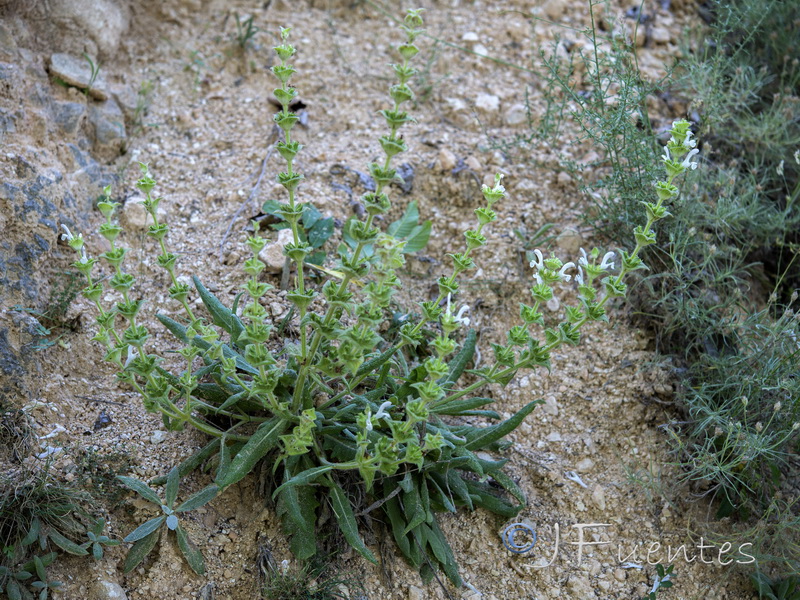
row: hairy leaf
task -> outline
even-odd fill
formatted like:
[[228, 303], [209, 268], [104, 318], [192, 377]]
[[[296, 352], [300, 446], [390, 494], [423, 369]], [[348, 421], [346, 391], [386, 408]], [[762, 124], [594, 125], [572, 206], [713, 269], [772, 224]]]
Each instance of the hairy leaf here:
[[220, 488], [215, 484], [211, 484], [192, 495], [176, 508], [174, 512], [187, 512], [198, 508], [208, 503], [218, 495]]
[[160, 506], [162, 503], [160, 498], [142, 481], [126, 476], [117, 476], [116, 479], [120, 481], [124, 485], [138, 494], [146, 500]]
[[287, 422], [277, 416], [269, 421], [262, 423], [261, 425], [233, 459], [223, 479], [217, 479], [216, 484], [221, 488], [225, 488], [239, 481], [249, 473], [258, 461], [277, 445], [281, 435], [287, 427]]
[[70, 540], [57, 531], [55, 530], [50, 530], [48, 535], [49, 539], [55, 543], [59, 547], [66, 552], [71, 554], [80, 556], [87, 555], [88, 552], [85, 548]]
[[205, 570], [204, 559], [202, 554], [192, 541], [182, 526], [178, 525], [175, 531], [179, 547], [187, 562], [194, 572], [200, 575], [205, 575]]
[[159, 529], [166, 519], [166, 515], [161, 515], [147, 521], [138, 527], [124, 538], [124, 542], [135, 542], [148, 536]]
[[240, 335], [245, 330], [241, 320], [219, 301], [211, 292], [207, 290], [196, 276], [193, 276], [193, 281], [203, 303], [211, 314], [214, 324], [224, 329], [231, 335], [231, 339], [234, 344], [237, 341]]
[[157, 530], [147, 536], [137, 541], [128, 552], [124, 564], [123, 572], [127, 574], [137, 567], [152, 550], [156, 543], [161, 532]]
[[338, 524], [345, 538], [351, 546], [372, 563], [377, 564], [377, 561], [372, 553], [366, 546], [358, 533], [357, 523], [349, 500], [342, 489], [336, 482], [333, 482], [329, 489], [329, 499]]
[[295, 486], [303, 486], [311, 484], [322, 475], [332, 470], [333, 466], [331, 464], [307, 469], [287, 480], [273, 492], [272, 497], [274, 500], [277, 496], [277, 495], [287, 488]]
[[276, 511], [281, 521], [283, 533], [289, 538], [289, 544], [293, 554], [300, 560], [308, 559], [316, 553], [316, 538], [315, 534], [316, 516], [316, 510], [319, 505], [314, 488], [308, 485], [287, 487], [277, 496]]
[[500, 439], [518, 427], [522, 422], [524, 418], [534, 410], [537, 405], [543, 402], [542, 400], [536, 400], [529, 403], [509, 419], [499, 424], [484, 428], [475, 433], [467, 434], [467, 443], [465, 447], [469, 450], [476, 450], [484, 448], [491, 443]]
[[473, 358], [475, 353], [477, 338], [477, 334], [474, 329], [470, 329], [459, 352], [448, 364], [449, 370], [448, 375], [444, 378], [443, 383], [445, 387], [449, 384], [454, 384], [459, 378], [466, 368], [466, 367]]

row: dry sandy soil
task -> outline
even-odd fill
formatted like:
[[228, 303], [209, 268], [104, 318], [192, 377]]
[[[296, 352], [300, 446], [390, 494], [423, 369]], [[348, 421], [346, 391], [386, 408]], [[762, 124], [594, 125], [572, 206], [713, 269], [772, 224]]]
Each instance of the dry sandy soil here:
[[[124, 152], [99, 157], [117, 179], [113, 196], [122, 202], [123, 243], [132, 249], [128, 265], [137, 278], [137, 294], [147, 300], [145, 315], [155, 346], [165, 353], [176, 346], [152, 316], [156, 310], [173, 311], [136, 203], [137, 160], [150, 164], [170, 229], [169, 247], [180, 254], [179, 272], [197, 275], [228, 304], [244, 281], [245, 227], [265, 200], [283, 198], [274, 180], [281, 163], [271, 151], [273, 106], [266, 101], [275, 83], [269, 73], [278, 26], [292, 26], [298, 73], [293, 81], [307, 105], [307, 125], [298, 131], [304, 148], [296, 166], [306, 177], [300, 197], [342, 221], [364, 189], [357, 173], [381, 153], [376, 140], [385, 126], [376, 111], [383, 108], [399, 31], [390, 18], [368, 3], [204, 1], [184, 0], [132, 6], [130, 26], [115, 54], [101, 65], [104, 79], [134, 95], [144, 82], [153, 87], [135, 125], [130, 114]], [[491, 389], [498, 411], [508, 415], [536, 397], [546, 400], [514, 434], [508, 470], [529, 497], [517, 520], [535, 528], [540, 538], [532, 553], [513, 555], [502, 546], [501, 533], [509, 523], [480, 510], [441, 518], [469, 587], [457, 590], [443, 581], [425, 587], [394, 550], [378, 522], [367, 540], [381, 553], [381, 567], [372, 567], [351, 551], [336, 556], [333, 569], [362, 581], [367, 598], [633, 599], [651, 591], [655, 562], [667, 563], [666, 548], [687, 545], [689, 558], [699, 554], [701, 524], [714, 509], [673, 485], [675, 477], [659, 426], [672, 418], [669, 365], [657, 365], [648, 335], [628, 327], [624, 307], [614, 308], [610, 326], [591, 326], [579, 347], [561, 349], [553, 358], [553, 371], [524, 373], [506, 388]], [[590, 47], [582, 31], [589, 23], [588, 4], [574, 0], [484, 2], [424, 0], [428, 37], [422, 39], [420, 98], [406, 136], [411, 150], [401, 158], [415, 170], [411, 191], [392, 190], [396, 214], [412, 199], [435, 228], [429, 246], [409, 262], [407, 297], [426, 296], [435, 277], [447, 269], [445, 254], [459, 248], [480, 199], [479, 186], [500, 171], [510, 195], [478, 261], [481, 268], [462, 288], [486, 358], [490, 341], [503, 339], [532, 280], [514, 229], [530, 233], [549, 222], [558, 236], [549, 246], [563, 259], [576, 260], [579, 248], [595, 244], [579, 223], [586, 204], [578, 182], [560, 168], [560, 155], [591, 163], [599, 150], [581, 142], [569, 123], [560, 137], [531, 145], [498, 144], [535, 131], [544, 112], [541, 75], [500, 64], [487, 57], [528, 68], [561, 37], [561, 55]], [[98, 347], [89, 340], [95, 327], [92, 306], [78, 297], [68, 315], [77, 328], [38, 356], [40, 374], [30, 394], [47, 405], [33, 413], [41, 436], [60, 423], [67, 430], [46, 443], [63, 449], [53, 464], [54, 472], [68, 479], [81, 478], [81, 458], [90, 447], [100, 458], [124, 450], [136, 477], [153, 478], [205, 443], [195, 431], [153, 435], [164, 427], [157, 416], [145, 412], [137, 395], [117, 384]], [[111, 549], [102, 562], [64, 558], [54, 574], [66, 584], [58, 598], [92, 598], [95, 580], [118, 582], [130, 599], [257, 598], [264, 556], [297, 570], [270, 503], [259, 496], [253, 477], [189, 517], [189, 530], [206, 557], [208, 575], [199, 578], [182, 562], [170, 537], [138, 571], [122, 575], [123, 548]], [[745, 576], [734, 565], [720, 566], [715, 548], [705, 549], [704, 561], [675, 559], [675, 586], [662, 597], [680, 599], [751, 598]], [[681, 30], [694, 19], [692, 6], [645, 6], [655, 20], [638, 42], [643, 73], [656, 78], [677, 53]], [[19, 128], [3, 138], [4, 175], [12, 180], [15, 156], [39, 164], [66, 162], [59, 132], [45, 125], [42, 133]], [[17, 15], [6, 22], [22, 53], [20, 64], [46, 65], [49, 55], [40, 38], [13, 28], [26, 24], [35, 32], [36, 22]], [[151, 515], [148, 507], [129, 497], [121, 506], [106, 506], [112, 534], [122, 537]], [[251, 15], [261, 31], [243, 54], [233, 42], [236, 15]], [[607, 33], [631, 28], [624, 3], [598, 6]], [[93, 256], [105, 250], [96, 228], [102, 217], [94, 211], [80, 224]], [[64, 244], [54, 246], [44, 273], [66, 270], [73, 256]], [[650, 109], [658, 126], [684, 116], [655, 98]], [[56, 100], [91, 103], [90, 99], [49, 81], [49, 92]], [[586, 530], [586, 540], [607, 542], [578, 550], [578, 524], [606, 524]], [[556, 320], [573, 289], [566, 285], [548, 311]], [[183, 484], [183, 496], [207, 485], [207, 476], [195, 475]], [[101, 412], [111, 419], [107, 427], [93, 427]]]

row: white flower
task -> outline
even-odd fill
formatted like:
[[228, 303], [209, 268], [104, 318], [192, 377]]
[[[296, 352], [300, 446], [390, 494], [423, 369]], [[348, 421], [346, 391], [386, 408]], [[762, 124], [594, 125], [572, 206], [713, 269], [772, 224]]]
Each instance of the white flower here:
[[666, 146], [664, 146], [664, 150], [663, 159], [666, 161], [670, 161], [671, 159], [668, 147]]
[[61, 227], [64, 229], [65, 233], [61, 234], [61, 239], [64, 241], [70, 241], [75, 238], [74, 237], [67, 226], [68, 225], [62, 224], [61, 223]]
[[[696, 140], [692, 139], [693, 133], [691, 130], [687, 130], [685, 139], [681, 145], [688, 150], [695, 148], [697, 144]], [[677, 141], [674, 136], [671, 136], [670, 141], [673, 145], [677, 145]]]
[[572, 268], [575, 266], [573, 262], [568, 262], [562, 266], [558, 273], [559, 277], [564, 281], [569, 282], [571, 279], [571, 275], [566, 274], [566, 270]]
[[128, 345], [128, 352], [126, 361], [123, 367], [128, 367], [138, 356], [137, 352], [132, 345]]
[[539, 260], [532, 260], [530, 263], [530, 267], [535, 268], [538, 270], [544, 269], [543, 256], [540, 250], [536, 249], [533, 253], [537, 258]]
[[390, 415], [385, 411], [393, 406], [390, 401], [384, 401], [380, 406], [377, 412], [374, 416], [375, 419], [390, 418]]
[[[575, 275], [575, 279], [577, 283], [581, 286], [585, 285], [584, 284], [584, 280], [582, 267], [580, 265], [576, 268], [578, 269], [578, 273]], [[579, 259], [582, 260], [584, 259]]]
[[785, 161], [781, 160], [776, 170], [778, 176], [783, 176], [784, 174], [784, 167]]
[[372, 420], [371, 409], [368, 407], [366, 410], [366, 419], [365, 423], [367, 432], [368, 431], [372, 431], [373, 429]]
[[464, 312], [469, 311], [469, 306], [465, 305], [462, 306], [454, 317], [452, 316], [451, 307], [451, 294], [448, 294], [447, 299], [447, 305], [446, 314], [451, 317], [456, 322], [466, 326], [470, 324], [470, 319], [467, 317], [463, 317]]
[[615, 258], [615, 254], [613, 251], [609, 251], [604, 255], [600, 265], [600, 268], [604, 270], [612, 269], [616, 266], [613, 260]]
[[580, 248], [580, 251], [582, 255], [578, 260], [578, 264], [581, 265], [589, 267], [588, 266], [588, 259], [586, 251], [582, 248]]
[[694, 149], [689, 152], [685, 158], [682, 163], [682, 167], [685, 169], [691, 168], [693, 170], [697, 168], [698, 163], [691, 161], [692, 156], [699, 153], [699, 149]]

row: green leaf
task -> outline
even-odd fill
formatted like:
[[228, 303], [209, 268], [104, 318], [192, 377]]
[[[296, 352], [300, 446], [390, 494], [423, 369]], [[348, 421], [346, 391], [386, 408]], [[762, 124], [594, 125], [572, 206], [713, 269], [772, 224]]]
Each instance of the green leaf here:
[[477, 432], [466, 435], [468, 443], [464, 446], [469, 450], [477, 450], [485, 447], [495, 441], [499, 440], [519, 426], [525, 417], [533, 411], [537, 405], [543, 403], [543, 400], [536, 400], [529, 403], [509, 419], [499, 424], [481, 429]]
[[435, 518], [430, 524], [429, 529], [428, 542], [447, 577], [458, 587], [462, 587], [463, 583], [459, 574], [457, 565], [451, 549], [440, 528]]
[[149, 520], [138, 527], [124, 538], [124, 542], [135, 542], [148, 536], [159, 529], [166, 519], [166, 515], [162, 515], [157, 517], [156, 517]]
[[223, 479], [218, 479], [215, 483], [221, 488], [225, 488], [239, 481], [249, 473], [258, 461], [277, 445], [281, 435], [287, 427], [287, 422], [278, 417], [274, 418], [261, 424], [254, 434], [236, 455], [233, 460]]
[[204, 559], [202, 554], [189, 537], [181, 525], [177, 525], [176, 532], [178, 545], [187, 562], [194, 572], [200, 575], [204, 575], [205, 571]]
[[[403, 554], [412, 564], [415, 568], [419, 568], [420, 564], [419, 560], [414, 560], [411, 549], [412, 541], [406, 536], [406, 522], [399, 501], [397, 497], [391, 497], [383, 504], [383, 508], [390, 521], [393, 536], [399, 548]], [[388, 480], [384, 486], [384, 497], [387, 497], [390, 492]]]
[[333, 465], [325, 465], [305, 470], [285, 482], [274, 491], [271, 498], [275, 499], [279, 493], [287, 488], [300, 485], [308, 485], [314, 482], [321, 475], [333, 469]]
[[137, 567], [147, 555], [151, 552], [159, 537], [161, 531], [157, 530], [151, 533], [147, 536], [137, 541], [130, 549], [125, 559], [123, 572], [127, 574]]
[[84, 548], [71, 540], [70, 540], [57, 531], [55, 530], [50, 530], [48, 536], [53, 543], [66, 552], [74, 555], [81, 556], [88, 555], [88, 551]]
[[432, 409], [431, 412], [437, 414], [441, 414], [455, 416], [465, 411], [469, 411], [494, 402], [494, 400], [490, 398], [473, 398], [471, 399], [457, 399], [446, 403]]
[[230, 465], [231, 460], [230, 455], [230, 448], [227, 443], [227, 435], [223, 434], [220, 443], [219, 462], [215, 479], [218, 480], [224, 480], [227, 475]]
[[46, 573], [45, 566], [40, 557], [36, 556], [33, 559], [33, 561], [37, 577], [38, 577], [41, 582], [47, 582], [47, 577]]
[[430, 237], [432, 225], [430, 220], [427, 220], [421, 225], [416, 226], [409, 234], [402, 252], [405, 254], [413, 253], [423, 249], [427, 244]]
[[[291, 486], [284, 489], [277, 497], [276, 510], [281, 521], [283, 533], [289, 538], [289, 544], [293, 554], [299, 559], [305, 560], [313, 556], [316, 552], [316, 537], [315, 532], [316, 510], [319, 505], [314, 488], [310, 486]], [[285, 478], [289, 478], [288, 469], [284, 473]]]
[[165, 315], [160, 314], [156, 314], [156, 318], [180, 341], [186, 345], [190, 345], [190, 341], [186, 334], [186, 327], [185, 327], [176, 321]]
[[514, 506], [492, 494], [487, 486], [467, 479], [465, 483], [476, 504], [494, 513], [507, 518], [515, 517], [519, 512], [520, 507]]
[[187, 512], [198, 508], [208, 503], [218, 495], [220, 489], [216, 484], [212, 484], [192, 495], [176, 508], [174, 512]]
[[22, 596], [20, 586], [16, 581], [10, 580], [7, 584], [6, 588], [6, 592], [8, 596], [9, 600], [22, 600]]
[[175, 500], [176, 500], [180, 481], [178, 467], [176, 466], [169, 471], [165, 489], [165, 503], [169, 508], [173, 508]]
[[375, 357], [368, 360], [361, 365], [357, 371], [355, 377], [356, 379], [374, 372], [378, 370], [382, 366], [393, 357], [397, 350], [396, 346], [387, 350]]
[[387, 232], [391, 235], [398, 239], [404, 238], [409, 235], [414, 228], [418, 223], [419, 217], [419, 213], [416, 201], [413, 201], [409, 203], [403, 216], [398, 220], [389, 225]]
[[314, 225], [308, 232], [308, 242], [312, 248], [319, 248], [333, 235], [334, 227], [334, 219], [330, 217], [317, 221]]
[[193, 281], [203, 303], [211, 314], [214, 324], [224, 329], [230, 334], [233, 342], [236, 342], [243, 331], [244, 327], [240, 319], [226, 307], [210, 292], [205, 288], [197, 277], [193, 275]]
[[303, 227], [307, 230], [311, 229], [322, 217], [321, 213], [312, 203], [305, 203], [302, 208], [302, 221]]
[[358, 533], [356, 520], [349, 500], [342, 489], [336, 482], [332, 482], [329, 491], [329, 499], [338, 524], [345, 538], [351, 546], [372, 563], [377, 564], [377, 561], [372, 553], [365, 545]]
[[[456, 507], [449, 495], [443, 488], [443, 487], [447, 488], [440, 474], [431, 472], [427, 476], [429, 494], [431, 502], [437, 502], [441, 505], [443, 510], [454, 513], [456, 512]], [[433, 505], [436, 509], [436, 504]]]
[[25, 537], [22, 539], [21, 544], [24, 547], [33, 544], [38, 538], [41, 526], [41, 522], [38, 517], [34, 517], [31, 522], [30, 528], [27, 533]]
[[498, 469], [498, 470], [491, 473], [491, 477], [520, 502], [520, 508], [526, 505], [526, 498], [523, 492], [515, 482], [504, 472]]
[[415, 480], [410, 492], [403, 494], [402, 502], [404, 511], [407, 518], [410, 517], [410, 519], [405, 527], [403, 533], [406, 534], [427, 520], [427, 507], [423, 506], [417, 486], [417, 481]]
[[262, 206], [262, 212], [265, 214], [274, 216], [278, 217], [282, 219], [282, 216], [280, 214], [281, 207], [280, 203], [275, 200], [266, 200]]
[[125, 486], [137, 493], [146, 500], [160, 506], [162, 503], [160, 498], [142, 481], [126, 476], [117, 476], [116, 479], [120, 481]]
[[448, 383], [452, 384], [456, 382], [464, 371], [467, 365], [473, 357], [475, 353], [477, 338], [477, 334], [474, 329], [470, 329], [459, 352], [448, 364], [449, 372], [443, 382], [444, 386]]

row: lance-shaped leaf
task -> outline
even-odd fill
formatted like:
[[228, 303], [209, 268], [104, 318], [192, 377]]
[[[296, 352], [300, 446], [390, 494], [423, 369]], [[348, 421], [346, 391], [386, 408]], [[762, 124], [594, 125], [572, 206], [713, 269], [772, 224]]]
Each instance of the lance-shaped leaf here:
[[222, 304], [211, 292], [207, 290], [196, 276], [193, 276], [193, 281], [202, 301], [208, 310], [212, 317], [214, 324], [226, 330], [231, 336], [231, 340], [235, 343], [244, 329], [242, 322], [233, 312]]
[[449, 369], [448, 375], [444, 379], [443, 383], [446, 385], [448, 383], [452, 384], [456, 382], [464, 371], [475, 353], [477, 337], [475, 329], [470, 329], [458, 354], [452, 359], [448, 365]]
[[478, 450], [500, 439], [518, 427], [526, 416], [532, 412], [537, 405], [543, 402], [542, 400], [536, 400], [529, 403], [514, 415], [504, 422], [473, 432], [467, 433], [467, 443], [464, 447], [469, 450]]
[[325, 465], [305, 470], [285, 482], [274, 491], [271, 498], [275, 499], [277, 495], [287, 488], [290, 487], [302, 485], [308, 485], [314, 482], [322, 475], [332, 470], [334, 466], [330, 465]]
[[276, 417], [261, 424], [261, 425], [233, 459], [223, 478], [218, 478], [215, 483], [221, 488], [227, 487], [237, 482], [250, 473], [256, 463], [277, 445], [281, 435], [287, 427], [287, 422], [282, 419]]
[[205, 571], [204, 558], [202, 554], [189, 537], [182, 526], [178, 525], [176, 531], [178, 545], [192, 570], [199, 575], [204, 575]]
[[313, 556], [316, 552], [316, 537], [315, 533], [316, 509], [319, 504], [316, 498], [315, 489], [310, 486], [293, 486], [285, 488], [278, 496], [276, 504], [276, 511], [281, 521], [283, 533], [288, 536], [291, 552], [299, 559], [304, 560]]
[[125, 486], [139, 494], [143, 498], [159, 506], [162, 504], [161, 500], [155, 492], [148, 487], [144, 482], [127, 476], [117, 476], [116, 478]]
[[80, 556], [86, 555], [89, 553], [85, 548], [70, 540], [57, 531], [55, 530], [50, 530], [48, 536], [50, 540], [67, 553]]
[[167, 507], [172, 508], [177, 497], [180, 479], [179, 476], [179, 468], [176, 466], [169, 471], [165, 489], [165, 503]]
[[357, 523], [350, 502], [341, 487], [335, 482], [331, 482], [329, 490], [329, 499], [339, 527], [348, 543], [363, 556], [372, 563], [377, 564], [377, 561], [372, 553], [366, 546], [358, 533]]
[[123, 572], [127, 574], [137, 567], [152, 550], [156, 543], [161, 532], [157, 530], [145, 537], [139, 540], [132, 546], [127, 555], [124, 564]]
[[220, 489], [216, 484], [212, 484], [192, 495], [176, 508], [174, 512], [187, 512], [198, 508], [206, 504], [218, 495]]
[[375, 357], [363, 363], [357, 371], [355, 377], [358, 378], [375, 372], [388, 361], [390, 360], [395, 353], [397, 349], [394, 346]]
[[149, 520], [138, 527], [124, 538], [124, 542], [135, 542], [148, 536], [159, 529], [166, 519], [167, 515], [162, 515]]

